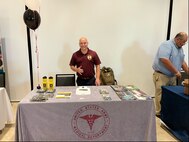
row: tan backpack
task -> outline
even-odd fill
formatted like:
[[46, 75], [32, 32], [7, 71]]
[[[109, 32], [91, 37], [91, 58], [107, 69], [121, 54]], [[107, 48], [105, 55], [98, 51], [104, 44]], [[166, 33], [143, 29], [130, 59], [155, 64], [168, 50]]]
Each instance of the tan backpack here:
[[101, 70], [100, 74], [101, 84], [102, 85], [116, 85], [117, 83], [116, 79], [115, 81], [114, 73], [112, 69], [113, 68], [107, 67], [103, 67]]

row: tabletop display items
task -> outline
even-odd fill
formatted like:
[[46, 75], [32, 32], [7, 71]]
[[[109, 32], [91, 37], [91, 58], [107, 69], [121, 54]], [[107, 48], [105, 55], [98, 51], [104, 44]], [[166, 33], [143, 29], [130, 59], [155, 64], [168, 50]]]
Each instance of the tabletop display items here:
[[43, 76], [42, 81], [43, 90], [46, 91], [47, 89], [47, 76]]
[[131, 93], [128, 89], [127, 90], [125, 86], [119, 85], [111, 85], [111, 86], [121, 100], [136, 100], [137, 98], [133, 95], [132, 91]]
[[37, 88], [37, 91], [35, 92], [40, 93], [44, 93], [47, 89], [47, 77], [45, 76], [43, 76], [42, 81], [42, 88], [39, 83], [38, 85]]
[[102, 96], [104, 100], [109, 100], [109, 101], [113, 99], [109, 96], [109, 94], [108, 90], [104, 89], [100, 89], [99, 92]]
[[72, 92], [59, 91], [58, 93], [57, 91], [56, 98], [59, 98], [70, 99], [71, 97]]
[[54, 87], [53, 78], [54, 77], [50, 76], [48, 81], [49, 83], [49, 88], [48, 89], [52, 91], [53, 89], [54, 91]]
[[127, 85], [126, 88], [127, 92], [126, 90], [126, 93], [129, 92], [133, 94], [135, 98], [137, 98], [139, 100], [147, 100], [152, 99], [152, 98], [142, 91], [137, 87], [133, 85]]
[[30, 101], [35, 102], [46, 102], [44, 101], [48, 100], [48, 96], [46, 95], [43, 94], [45, 93], [39, 93], [38, 95], [34, 95], [31, 99]]
[[91, 89], [89, 87], [85, 86], [79, 86], [76, 90], [76, 95], [91, 95]]
[[51, 75], [48, 79], [48, 88], [47, 93], [53, 93], [55, 91], [54, 86], [54, 80], [52, 76]]
[[49, 97], [47, 98], [53, 98], [54, 96], [55, 89], [54, 88], [54, 80], [52, 76], [51, 75], [48, 79], [47, 88], [46, 94], [45, 95]]
[[147, 100], [152, 98], [146, 94], [138, 88], [136, 86], [132, 85], [123, 86], [121, 85], [111, 85], [111, 86], [116, 93], [119, 97], [121, 100]]
[[54, 93], [55, 92], [54, 85], [54, 80], [52, 76], [48, 77], [47, 76], [43, 76], [42, 79], [42, 89], [39, 84], [37, 87], [37, 93]]

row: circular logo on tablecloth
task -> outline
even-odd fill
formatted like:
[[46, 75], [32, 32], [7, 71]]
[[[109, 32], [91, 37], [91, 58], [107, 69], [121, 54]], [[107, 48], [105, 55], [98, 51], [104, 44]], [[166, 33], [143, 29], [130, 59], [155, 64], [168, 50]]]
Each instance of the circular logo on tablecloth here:
[[98, 106], [99, 105], [87, 105], [80, 108], [74, 113], [71, 124], [72, 124], [73, 131], [80, 137], [84, 139], [90, 140], [101, 137], [107, 130], [109, 126], [110, 122], [110, 119], [108, 114], [103, 108]]

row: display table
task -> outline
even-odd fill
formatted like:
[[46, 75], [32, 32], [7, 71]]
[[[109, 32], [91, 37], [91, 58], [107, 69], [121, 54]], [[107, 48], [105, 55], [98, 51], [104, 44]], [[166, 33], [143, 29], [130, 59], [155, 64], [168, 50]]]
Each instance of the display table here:
[[[64, 91], [65, 92], [73, 92], [70, 99], [61, 98], [63, 99], [50, 98], [45, 102], [31, 102], [30, 100], [33, 96], [37, 94], [33, 91], [26, 96], [18, 105], [16, 120], [15, 137], [15, 141], [89, 141], [156, 141], [156, 130], [155, 113], [153, 100], [145, 100], [121, 101], [120, 99], [114, 91], [110, 86], [90, 86], [91, 94], [89, 95], [76, 95], [76, 87], [61, 87], [57, 88], [55, 93]], [[102, 96], [99, 92], [100, 89], [106, 89], [109, 93], [112, 100], [104, 100]]]
[[5, 126], [6, 123], [12, 123], [14, 119], [13, 115], [13, 111], [8, 95], [5, 88], [0, 87], [0, 131], [2, 131], [2, 130]]
[[162, 89], [161, 109], [161, 120], [167, 125], [170, 130], [176, 137], [182, 141], [188, 141], [189, 139], [189, 96], [185, 95], [184, 94], [184, 87], [182, 86], [163, 86]]

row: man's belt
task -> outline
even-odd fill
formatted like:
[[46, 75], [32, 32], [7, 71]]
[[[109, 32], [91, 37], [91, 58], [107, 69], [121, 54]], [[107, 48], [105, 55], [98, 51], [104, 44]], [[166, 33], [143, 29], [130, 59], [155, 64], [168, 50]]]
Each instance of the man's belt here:
[[164, 75], [165, 74], [159, 71], [154, 71], [156, 72]]
[[85, 80], [89, 80], [93, 78], [95, 76], [91, 77], [77, 77], [80, 79]]

